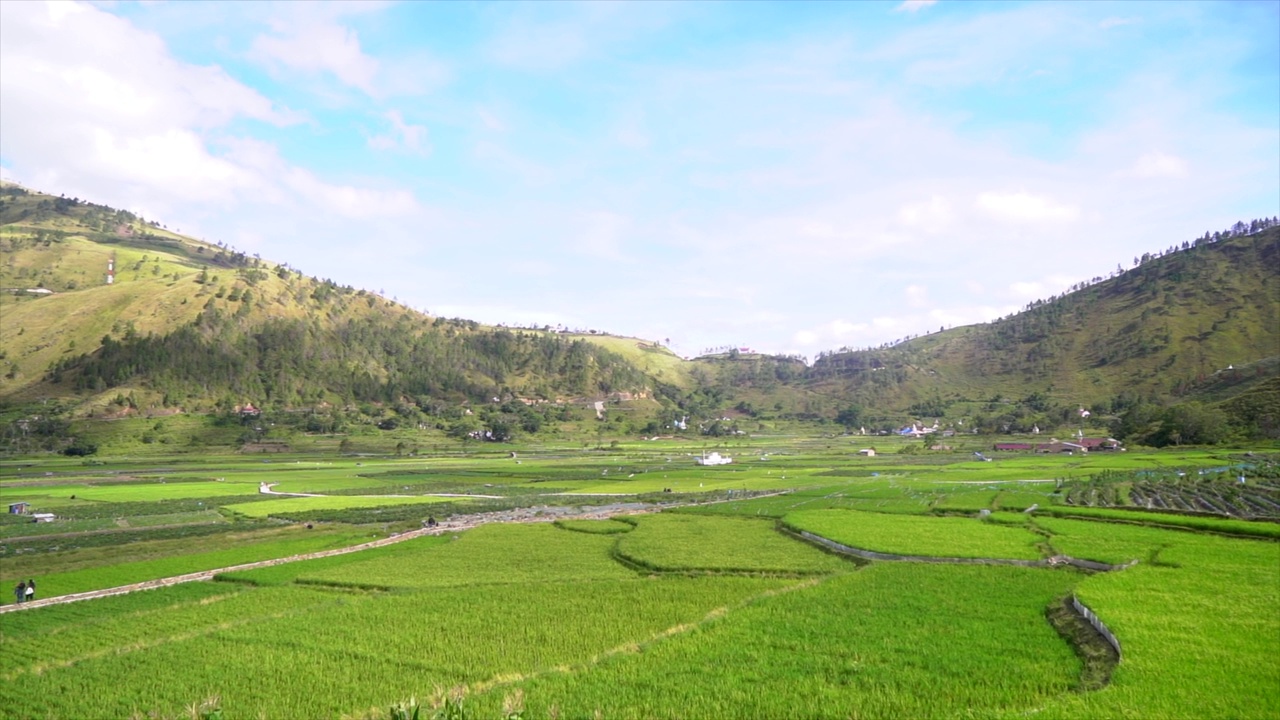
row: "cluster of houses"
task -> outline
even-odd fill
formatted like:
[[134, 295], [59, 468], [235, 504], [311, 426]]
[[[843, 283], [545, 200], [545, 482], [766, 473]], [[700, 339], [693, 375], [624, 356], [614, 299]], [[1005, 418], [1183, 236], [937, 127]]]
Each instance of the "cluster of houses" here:
[[1092, 451], [1124, 451], [1123, 445], [1115, 438], [1092, 438], [1084, 437], [1071, 441], [1061, 441], [1056, 439], [1042, 443], [1025, 443], [1021, 442], [999, 443], [994, 444], [994, 451], [1017, 451], [1045, 453], [1086, 453]]

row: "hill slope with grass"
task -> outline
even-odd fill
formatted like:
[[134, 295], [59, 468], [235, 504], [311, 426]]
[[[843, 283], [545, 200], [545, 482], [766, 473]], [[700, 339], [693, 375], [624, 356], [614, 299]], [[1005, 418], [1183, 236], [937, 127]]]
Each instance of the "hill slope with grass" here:
[[[170, 231], [131, 213], [4, 184], [0, 191], [0, 409], [14, 421], [53, 400], [65, 416], [109, 418], [134, 411], [229, 412], [247, 401], [274, 410], [355, 406], [372, 418], [402, 406], [407, 423], [446, 413], [464, 429], [463, 406], [499, 402], [518, 410], [524, 402], [610, 399], [634, 417], [628, 427], [669, 431], [672, 417], [689, 417], [701, 427], [736, 432], [738, 419], [840, 420], [884, 427], [918, 417], [966, 418], [966, 428], [1016, 432], [1073, 420], [1078, 407], [1118, 415], [1140, 401], [1164, 405], [1193, 400], [1244, 418], [1251, 427], [1271, 428], [1276, 416], [1274, 382], [1280, 368], [1280, 230], [1272, 221], [1174, 247], [1108, 279], [1099, 278], [1002, 320], [927, 335], [888, 347], [822, 354], [811, 367], [798, 358], [733, 352], [686, 362], [656, 342], [598, 334], [573, 335], [489, 327], [467, 320], [430, 317], [385, 298]], [[532, 422], [512, 410], [507, 421]]]
[[1165, 400], [1203, 396], [1208, 400], [1223, 400], [1275, 375], [1280, 344], [1280, 228], [1273, 227], [1254, 234], [1175, 248], [1128, 271], [1047, 301], [1034, 303], [1020, 313], [991, 323], [961, 327], [912, 339], [889, 348], [835, 353], [819, 358], [805, 377], [810, 388], [829, 394], [861, 399], [868, 404], [905, 408], [915, 405], [946, 406], [954, 401], [1020, 398], [1039, 393], [1058, 402], [1088, 406], [1130, 396], [1147, 396]]
[[9, 184], [0, 189], [0, 315], [0, 400], [13, 407], [54, 398], [73, 405], [82, 414], [109, 412], [112, 402], [127, 394], [131, 404], [205, 412], [250, 402], [276, 408], [362, 403], [461, 403], [520, 398], [549, 400], [648, 391], [655, 381], [621, 354], [594, 342], [542, 332], [485, 327], [471, 321], [430, 317], [369, 292], [306, 276], [290, 268], [176, 234], [125, 211], [37, 193]]

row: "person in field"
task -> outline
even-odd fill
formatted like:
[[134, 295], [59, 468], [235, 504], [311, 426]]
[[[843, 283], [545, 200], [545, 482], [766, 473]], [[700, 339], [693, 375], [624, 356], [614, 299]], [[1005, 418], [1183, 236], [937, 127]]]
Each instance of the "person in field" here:
[[20, 581], [14, 591], [16, 602], [19, 604], [23, 603], [25, 599], [25, 594], [26, 588], [25, 583]]
[[25, 591], [26, 601], [32, 601], [35, 599], [36, 585], [33, 579], [29, 579], [27, 582]]

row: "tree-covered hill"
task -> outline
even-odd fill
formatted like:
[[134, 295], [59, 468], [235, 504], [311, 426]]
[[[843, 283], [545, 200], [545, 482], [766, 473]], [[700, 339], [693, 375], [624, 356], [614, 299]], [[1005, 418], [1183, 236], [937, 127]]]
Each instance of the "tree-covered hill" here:
[[0, 380], [0, 400], [16, 403], [54, 397], [69, 400], [88, 414], [126, 391], [150, 405], [200, 411], [247, 402], [283, 408], [329, 403], [418, 401], [456, 403], [504, 398], [553, 399], [603, 396], [617, 391], [646, 392], [651, 379], [622, 356], [589, 341], [543, 332], [484, 327], [472, 321], [429, 317], [369, 292], [302, 275], [293, 269], [175, 234], [128, 213], [71, 199], [51, 197], [10, 185], [0, 188], [0, 288], [0, 345], [4, 372]]
[[468, 320], [431, 317], [381, 296], [303, 274], [289, 266], [180, 235], [131, 213], [0, 184], [0, 405], [15, 422], [39, 414], [30, 409], [53, 399], [67, 417], [111, 417], [132, 410], [224, 413], [247, 402], [272, 410], [373, 407], [370, 423], [395, 406], [450, 418], [479, 403], [520, 409], [530, 403], [610, 399], [629, 403], [625, 426], [615, 412], [608, 427], [652, 434], [674, 430], [676, 419], [688, 417], [691, 431], [738, 433], [741, 421], [808, 420], [883, 428], [926, 417], [948, 418], [958, 428], [1017, 432], [1075, 422], [1081, 409], [1117, 418], [1126, 414], [1149, 435], [1174, 427], [1167, 407], [1195, 401], [1192, 414], [1238, 416], [1240, 428], [1274, 435], [1278, 414], [1274, 381], [1280, 369], [1280, 231], [1274, 220], [1255, 221], [1134, 259], [1133, 267], [1098, 278], [997, 321], [941, 331], [878, 348], [823, 353], [811, 366], [798, 358], [732, 351], [685, 362], [659, 343], [596, 333], [569, 335], [544, 330], [485, 327]]
[[821, 355], [806, 375], [806, 385], [813, 390], [878, 406], [906, 409], [928, 403], [939, 415], [951, 402], [999, 397], [1017, 399], [1036, 394], [1072, 406], [1107, 406], [1137, 397], [1169, 401], [1200, 396], [1219, 401], [1275, 374], [1280, 347], [1280, 228], [1261, 220], [1252, 226], [1237, 225], [1236, 232], [1185, 243], [1158, 255], [1138, 258], [1135, 267], [1081, 285], [1058, 297], [1033, 303], [1017, 314], [990, 323], [961, 327], [919, 337], [888, 347]]

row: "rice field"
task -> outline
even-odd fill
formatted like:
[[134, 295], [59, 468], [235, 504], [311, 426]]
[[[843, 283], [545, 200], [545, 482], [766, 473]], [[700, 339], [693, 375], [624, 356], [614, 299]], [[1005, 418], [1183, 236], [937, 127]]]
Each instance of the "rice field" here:
[[294, 516], [300, 513], [324, 510], [342, 510], [356, 508], [368, 508], [389, 507], [405, 505], [422, 505], [447, 502], [449, 498], [429, 496], [403, 497], [376, 497], [335, 495], [320, 497], [291, 497], [226, 505], [225, 510], [252, 518], [260, 518], [273, 516], [286, 517]]
[[[438, 458], [219, 458], [166, 463], [155, 457], [90, 467], [65, 461], [6, 470], [0, 492], [60, 515], [51, 525], [0, 518], [0, 582], [37, 577], [42, 597], [354, 544], [481, 507], [521, 508], [623, 502], [661, 511], [597, 520], [491, 524], [345, 555], [222, 574], [213, 581], [0, 615], [0, 715], [16, 717], [185, 717], [191, 705], [215, 695], [225, 718], [291, 717], [386, 718], [390, 704], [456, 689], [472, 718], [506, 717], [503, 707], [522, 703], [525, 717], [767, 718], [1275, 718], [1280, 706], [1280, 547], [1268, 523], [1063, 505], [1058, 480], [1117, 470], [1213, 468], [1232, 461], [1202, 450], [1084, 457], [1008, 456], [987, 464], [957, 456], [850, 457], [847, 439], [755, 440], [732, 449], [735, 465], [699, 470], [691, 459], [704, 448], [670, 442], [622, 444], [614, 453], [561, 447]], [[1103, 690], [1082, 690], [1082, 660], [1046, 619], [1046, 609], [1072, 593], [1092, 608], [1123, 643], [1123, 658]], [[848, 561], [781, 532], [789, 526], [856, 547], [906, 555], [1035, 559], [1058, 553], [1113, 563], [1139, 562], [1124, 571], [1088, 574], [1073, 569]], [[280, 498], [257, 494], [259, 484], [326, 497]], [[301, 512], [321, 523], [310, 529], [278, 520]], [[436, 493], [491, 495], [498, 499], [457, 502]]]
[[659, 572], [722, 572], [816, 574], [849, 571], [849, 562], [825, 553], [813, 547], [776, 532], [772, 521], [746, 518], [705, 516], [682, 514], [663, 514], [639, 518], [635, 531], [620, 537], [616, 544], [616, 554], [625, 561], [642, 568]]
[[851, 547], [879, 552], [913, 556], [967, 558], [998, 558], [1036, 560], [1044, 556], [1038, 546], [1042, 538], [1026, 529], [969, 518], [903, 516], [842, 510], [803, 510], [788, 514], [784, 520], [788, 527], [813, 533]]

